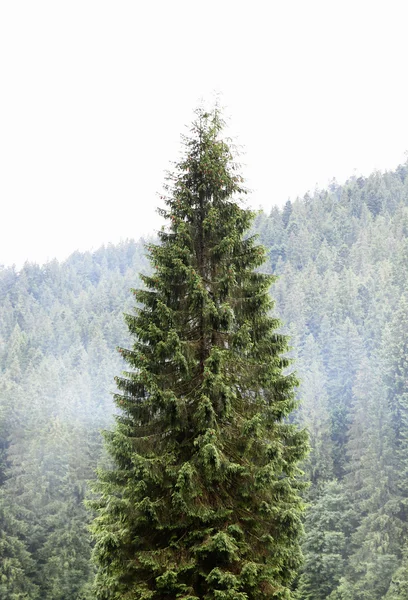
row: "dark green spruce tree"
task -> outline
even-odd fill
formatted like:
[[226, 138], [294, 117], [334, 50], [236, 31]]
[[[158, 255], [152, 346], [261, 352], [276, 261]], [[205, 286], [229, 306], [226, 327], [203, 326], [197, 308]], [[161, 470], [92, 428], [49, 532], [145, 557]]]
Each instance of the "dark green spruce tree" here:
[[302, 528], [301, 473], [297, 465], [307, 450], [306, 434], [286, 419], [296, 405], [294, 395], [295, 375], [286, 373], [287, 339], [277, 332], [280, 323], [271, 316], [269, 289], [275, 278], [257, 271], [265, 259], [265, 251], [246, 235], [254, 214], [239, 205], [238, 197], [246, 191], [227, 140], [222, 137], [223, 123], [218, 108], [208, 113], [199, 108], [189, 136], [184, 138], [185, 154], [167, 179], [164, 216], [170, 225], [159, 234], [161, 244], [148, 246], [154, 274], [142, 277], [146, 288], [134, 292], [140, 308], [126, 318], [134, 341], [132, 349], [119, 349], [130, 368], [116, 381], [120, 391], [115, 398], [120, 411], [115, 430], [106, 434], [108, 448], [114, 463], [111, 470], [100, 471], [94, 524], [95, 558], [99, 568], [94, 591], [99, 600], [173, 599], [194, 600], [208, 599], [227, 600], [265, 599], [288, 600], [293, 597], [289, 588], [301, 561], [299, 544]]

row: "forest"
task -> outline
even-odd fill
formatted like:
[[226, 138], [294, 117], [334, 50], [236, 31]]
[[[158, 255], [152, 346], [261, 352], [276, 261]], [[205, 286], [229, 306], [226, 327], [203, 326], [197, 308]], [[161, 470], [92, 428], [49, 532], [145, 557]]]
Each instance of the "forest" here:
[[[300, 382], [297, 392], [299, 407], [291, 418], [309, 431], [311, 451], [303, 465], [306, 482], [302, 569], [294, 583], [294, 597], [303, 600], [400, 600], [408, 598], [408, 243], [408, 162], [392, 172], [375, 172], [367, 177], [354, 176], [341, 186], [334, 179], [327, 187], [256, 215], [251, 229], [266, 249], [267, 259], [260, 271], [279, 276], [271, 289], [275, 312], [290, 340], [292, 365]], [[3, 266], [0, 275], [0, 600], [91, 600], [95, 566], [91, 562], [92, 543], [89, 526], [93, 516], [84, 501], [92, 495], [90, 488], [97, 469], [109, 463], [100, 432], [113, 426], [115, 377], [125, 368], [117, 348], [131, 345], [123, 313], [131, 313], [135, 302], [130, 289], [141, 287], [140, 273], [149, 274], [151, 266], [145, 255], [148, 238], [102, 247], [94, 252], [76, 252], [63, 262], [52, 261], [42, 266], [28, 263], [20, 270]]]

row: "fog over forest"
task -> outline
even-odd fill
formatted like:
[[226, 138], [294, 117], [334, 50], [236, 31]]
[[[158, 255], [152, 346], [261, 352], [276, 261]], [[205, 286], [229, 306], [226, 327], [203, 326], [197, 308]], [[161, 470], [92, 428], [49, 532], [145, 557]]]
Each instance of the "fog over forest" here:
[[[295, 584], [299, 600], [400, 600], [408, 598], [408, 360], [408, 163], [391, 172], [374, 172], [368, 177], [352, 177], [342, 186], [333, 181], [328, 188], [256, 215], [252, 229], [267, 249], [268, 259], [262, 270], [280, 275], [271, 292], [283, 331], [290, 335], [294, 365], [301, 383], [298, 392], [301, 403], [293, 418], [308, 428], [312, 450], [304, 466], [305, 478], [312, 483], [304, 493], [308, 506], [305, 517], [304, 567]], [[26, 263], [20, 271], [3, 267], [0, 272], [0, 594], [1, 600], [90, 600], [94, 568], [90, 560], [91, 542], [87, 526], [92, 516], [83, 503], [98, 465], [107, 464], [99, 430], [112, 426], [114, 379], [125, 366], [116, 348], [132, 344], [122, 314], [132, 312], [135, 300], [129, 289], [141, 286], [139, 272], [148, 273], [151, 267], [145, 256], [144, 240], [131, 241], [103, 247], [92, 253], [74, 253], [64, 262], [51, 261], [42, 266]]]

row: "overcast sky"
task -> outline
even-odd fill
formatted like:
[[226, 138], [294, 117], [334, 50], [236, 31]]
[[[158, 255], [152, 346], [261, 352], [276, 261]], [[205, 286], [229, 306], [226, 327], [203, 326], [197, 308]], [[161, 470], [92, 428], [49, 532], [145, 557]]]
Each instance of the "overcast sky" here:
[[267, 210], [335, 178], [341, 182], [354, 173], [367, 175], [374, 169], [392, 169], [405, 160], [408, 144], [407, 1], [283, 0], [219, 1], [58, 0], [0, 1], [0, 264], [21, 266], [26, 259], [40, 263], [55, 257], [62, 260], [75, 250], [97, 249], [101, 244], [152, 233], [161, 223], [155, 212], [165, 171], [179, 153], [179, 138], [201, 98], [211, 98], [213, 91], [220, 92], [230, 120], [230, 131], [245, 148], [244, 173], [253, 192], [249, 203]]

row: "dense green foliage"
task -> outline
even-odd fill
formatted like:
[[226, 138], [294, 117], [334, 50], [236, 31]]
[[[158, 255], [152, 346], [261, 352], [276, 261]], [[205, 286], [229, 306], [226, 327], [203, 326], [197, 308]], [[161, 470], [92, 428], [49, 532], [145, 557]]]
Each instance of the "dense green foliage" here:
[[270, 314], [273, 306], [268, 289], [275, 278], [255, 270], [265, 261], [264, 249], [255, 243], [253, 236], [244, 238], [252, 219], [252, 212], [240, 207], [234, 196], [243, 192], [240, 176], [229, 147], [222, 137], [223, 124], [217, 109], [209, 114], [200, 109], [184, 144], [185, 154], [168, 179], [165, 216], [171, 225], [159, 233], [159, 244], [148, 246], [154, 273], [143, 277], [145, 288], [134, 291], [141, 308], [125, 317], [134, 340], [132, 350], [119, 349], [130, 369], [116, 380], [120, 391], [114, 398], [120, 411], [115, 429], [106, 436], [114, 467], [99, 472], [97, 514], [93, 528], [97, 563], [96, 597], [104, 600], [182, 598], [190, 600], [290, 599], [290, 584], [300, 564], [301, 504], [301, 471], [296, 467], [307, 451], [306, 434], [285, 418], [295, 409], [294, 374], [284, 372], [288, 366], [286, 337], [276, 331], [280, 323]]
[[[303, 402], [296, 419], [308, 425], [313, 449], [304, 467], [313, 484], [306, 494], [310, 507], [306, 515], [305, 567], [298, 586], [299, 598], [406, 600], [408, 592], [407, 499], [407, 357], [408, 334], [406, 301], [408, 277], [408, 165], [402, 165], [394, 172], [350, 179], [344, 186], [333, 182], [328, 188], [256, 217], [254, 228], [268, 251], [267, 271], [280, 276], [273, 288], [277, 313], [286, 325], [284, 332], [290, 334]], [[93, 578], [90, 556], [91, 549], [82, 502], [88, 477], [97, 461], [104, 462], [98, 430], [109, 427], [113, 407], [109, 391], [114, 391], [113, 379], [123, 365], [114, 347], [131, 345], [122, 313], [131, 313], [134, 301], [128, 289], [140, 286], [138, 272], [150, 273], [142, 243], [129, 242], [92, 253], [76, 254], [62, 264], [52, 262], [42, 267], [27, 264], [18, 274], [11, 268], [0, 270], [0, 556], [0, 598], [16, 600], [42, 598], [71, 600], [90, 598], [89, 585]]]

